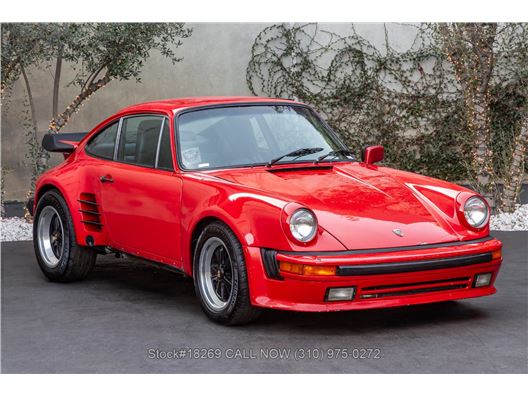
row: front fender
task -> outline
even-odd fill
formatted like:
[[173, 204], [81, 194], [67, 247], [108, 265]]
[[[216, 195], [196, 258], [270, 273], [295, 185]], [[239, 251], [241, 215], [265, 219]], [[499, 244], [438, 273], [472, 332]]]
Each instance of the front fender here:
[[336, 251], [343, 250], [344, 246], [334, 237], [324, 229], [320, 229], [317, 237], [308, 244], [296, 244], [287, 237], [281, 223], [281, 214], [284, 208], [289, 202], [254, 189], [249, 188], [230, 182], [207, 176], [185, 175], [183, 179], [183, 188], [181, 212], [183, 259], [186, 272], [190, 273], [192, 258], [191, 246], [193, 232], [201, 221], [206, 218], [217, 218], [227, 224], [233, 231], [243, 246], [252, 247], [262, 247], [288, 251]]

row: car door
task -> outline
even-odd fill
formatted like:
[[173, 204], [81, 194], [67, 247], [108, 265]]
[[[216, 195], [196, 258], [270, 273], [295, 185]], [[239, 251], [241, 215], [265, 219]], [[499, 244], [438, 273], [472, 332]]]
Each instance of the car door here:
[[169, 119], [161, 115], [145, 114], [121, 118], [116, 148], [113, 162], [106, 162], [98, 168], [99, 173], [102, 204], [105, 220], [112, 246], [116, 248], [132, 254], [173, 265], [179, 265], [181, 260], [180, 239], [180, 206], [182, 186], [182, 180], [174, 170]]

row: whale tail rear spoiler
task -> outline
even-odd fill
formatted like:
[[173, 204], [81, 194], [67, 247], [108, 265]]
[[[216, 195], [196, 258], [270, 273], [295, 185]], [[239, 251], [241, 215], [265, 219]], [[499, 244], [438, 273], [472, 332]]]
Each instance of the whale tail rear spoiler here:
[[60, 152], [66, 155], [72, 153], [76, 148], [79, 143], [89, 132], [77, 132], [75, 133], [48, 133], [44, 136], [42, 141], [42, 145], [44, 149], [50, 152]]

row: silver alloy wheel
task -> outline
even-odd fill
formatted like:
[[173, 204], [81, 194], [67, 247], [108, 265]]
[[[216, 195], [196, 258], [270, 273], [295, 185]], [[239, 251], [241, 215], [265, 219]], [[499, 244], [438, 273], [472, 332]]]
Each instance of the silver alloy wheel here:
[[206, 303], [211, 310], [216, 311], [220, 311], [228, 304], [233, 292], [233, 267], [230, 255], [228, 249], [222, 240], [216, 237], [210, 237], [204, 244], [201, 250], [199, 260], [198, 282], [202, 294]]
[[48, 267], [53, 268], [57, 266], [63, 254], [64, 242], [64, 230], [61, 218], [55, 208], [51, 206], [46, 206], [41, 212], [38, 220], [37, 231], [38, 245], [41, 256], [43, 260]]

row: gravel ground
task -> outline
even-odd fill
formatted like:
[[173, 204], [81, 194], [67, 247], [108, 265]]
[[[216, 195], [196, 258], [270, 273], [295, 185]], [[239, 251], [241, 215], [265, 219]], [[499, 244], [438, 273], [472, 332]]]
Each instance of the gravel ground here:
[[23, 241], [32, 240], [32, 224], [28, 223], [22, 218], [13, 217], [13, 218], [1, 218], [0, 239], [2, 242], [9, 241]]
[[524, 231], [528, 230], [528, 204], [524, 204], [519, 206], [515, 212], [510, 214], [508, 213], [499, 214], [491, 217], [490, 224], [491, 230], [504, 231]]
[[[490, 222], [491, 230], [498, 231], [528, 231], [528, 204], [520, 205], [514, 213], [506, 214], [507, 213], [492, 216]], [[0, 231], [1, 231], [0, 239], [2, 242], [9, 241], [21, 241], [32, 240], [32, 224], [27, 223], [23, 218], [11, 217], [13, 218], [2, 218]]]

